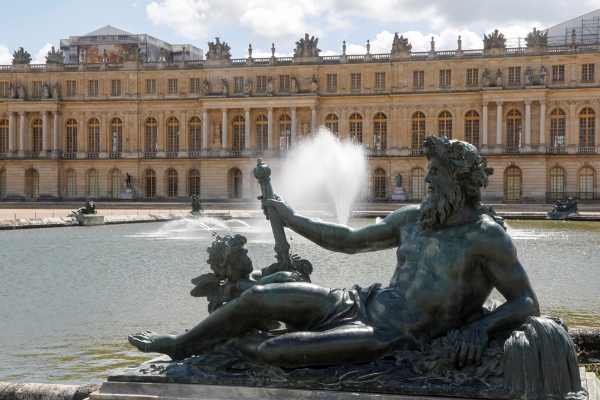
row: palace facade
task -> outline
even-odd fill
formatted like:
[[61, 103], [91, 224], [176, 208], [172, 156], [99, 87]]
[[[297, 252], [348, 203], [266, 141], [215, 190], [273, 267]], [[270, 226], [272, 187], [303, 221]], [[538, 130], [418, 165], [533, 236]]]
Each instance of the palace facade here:
[[293, 57], [252, 58], [232, 59], [226, 43], [210, 43], [205, 60], [145, 61], [132, 50], [123, 62], [79, 62], [76, 56], [71, 63], [61, 62], [61, 52], [51, 52], [45, 65], [31, 64], [24, 49], [15, 53], [13, 65], [0, 66], [0, 197], [5, 200], [78, 199], [89, 195], [95, 198], [124, 198], [128, 173], [137, 199], [177, 199], [199, 194], [203, 200], [252, 199], [260, 192], [252, 173], [258, 156], [276, 168], [297, 141], [324, 125], [341, 138], [351, 137], [366, 148], [372, 173], [372, 199], [391, 199], [397, 173], [403, 176], [403, 185], [410, 200], [424, 197], [427, 160], [419, 154], [425, 135], [434, 134], [467, 141], [477, 146], [495, 172], [484, 192], [486, 201], [541, 201], [574, 197], [587, 201], [600, 198], [598, 171], [600, 167], [599, 144], [595, 139], [600, 111], [600, 88], [596, 65], [600, 51], [599, 43], [580, 44], [574, 32], [570, 45], [549, 45], [547, 34], [535, 30], [526, 38], [527, 46], [510, 48], [499, 31], [485, 37], [482, 50], [463, 50], [460, 38], [454, 51], [436, 51], [432, 40], [430, 52], [413, 52], [407, 38], [396, 36], [390, 54], [320, 56], [316, 38], [300, 39]]

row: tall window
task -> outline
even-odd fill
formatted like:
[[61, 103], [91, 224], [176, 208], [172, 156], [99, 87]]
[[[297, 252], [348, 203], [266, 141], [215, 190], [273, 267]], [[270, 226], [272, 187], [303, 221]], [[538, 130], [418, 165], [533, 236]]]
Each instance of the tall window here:
[[178, 94], [178, 79], [174, 78], [170, 78], [168, 79], [167, 80], [167, 93], [170, 94]]
[[[33, 81], [33, 90], [32, 97], [41, 97], [42, 93], [42, 82], [40, 81]], [[71, 81], [66, 81], [69, 82]]]
[[506, 169], [505, 176], [505, 184], [506, 200], [520, 200], [521, 196], [521, 179], [522, 177], [520, 168], [515, 166], [511, 166]]
[[381, 89], [386, 87], [386, 78], [385, 80], [386, 75], [385, 72], [376, 72], [375, 75], [375, 88], [379, 88]]
[[326, 75], [327, 85], [327, 90], [337, 90], [337, 74], [328, 74]]
[[69, 80], [65, 83], [67, 83], [67, 95], [68, 95], [72, 96], [77, 95], [77, 87], [76, 83], [78, 83], [74, 80]]
[[595, 64], [582, 64], [581, 73], [581, 80], [584, 82], [590, 82], [595, 80], [595, 76], [594, 72], [595, 68]]
[[425, 139], [425, 116], [423, 112], [417, 110], [412, 116], [412, 149], [420, 149]]
[[261, 75], [257, 76], [257, 81], [256, 92], [266, 92], [267, 84], [267, 76], [265, 75]]
[[512, 84], [520, 83], [521, 81], [521, 67], [509, 67], [509, 83]]
[[242, 171], [237, 168], [230, 171], [230, 198], [237, 199], [242, 199]]
[[8, 152], [9, 130], [9, 124], [7, 119], [4, 119], [0, 120], [0, 153], [6, 153]]
[[242, 116], [236, 116], [233, 120], [233, 151], [240, 151], [244, 150], [245, 134], [245, 118]]
[[374, 171], [373, 182], [373, 197], [376, 199], [386, 199], [386, 172], [382, 168], [378, 168]]
[[553, 65], [552, 68], [552, 81], [555, 82], [564, 82], [565, 80], [565, 66], [563, 65]]
[[39, 198], [39, 172], [34, 169], [29, 169], [26, 173], [27, 190], [27, 194], [30, 199]]
[[111, 171], [110, 176], [110, 181], [109, 185], [110, 189], [110, 197], [113, 198], [119, 198], [121, 197], [122, 187], [122, 178], [121, 171], [117, 169], [115, 169]]
[[99, 84], [98, 80], [89, 80], [88, 83], [88, 95], [93, 96], [98, 95], [99, 91]]
[[234, 79], [234, 84], [233, 91], [236, 92], [243, 92], [244, 90], [244, 77], [242, 76], [235, 76]]
[[514, 149], [519, 149], [521, 146], [521, 124], [522, 120], [520, 111], [513, 109], [509, 111], [507, 121], [507, 148]]
[[418, 200], [419, 199], [423, 199], [425, 196], [425, 171], [421, 168], [414, 168], [411, 172], [411, 193], [412, 199]]
[[259, 115], [256, 120], [256, 150], [261, 151], [267, 149], [268, 145], [268, 118], [263, 115]]
[[585, 166], [579, 170], [579, 199], [594, 199], [594, 170], [590, 167]]
[[0, 83], [0, 97], [7, 97], [8, 95], [8, 83], [7, 81], [3, 81], [1, 82]]
[[7, 194], [6, 187], [6, 170], [2, 169], [4, 170], [0, 170], [0, 198], [5, 198]]
[[374, 149], [378, 151], [383, 151], [387, 149], [387, 116], [383, 113], [380, 112], [375, 115], [373, 123], [374, 132]]
[[147, 198], [152, 198], [156, 197], [156, 174], [154, 170], [150, 169], [146, 171], [145, 172], [145, 194]]
[[100, 150], [100, 124], [98, 118], [93, 118], [88, 121], [88, 153], [98, 153]]
[[167, 152], [179, 152], [179, 127], [180, 129], [179, 120], [175, 117], [172, 116], [167, 119]]
[[478, 112], [474, 110], [471, 110], [466, 113], [465, 118], [465, 133], [466, 141], [479, 148], [480, 130], [480, 120]]
[[195, 116], [190, 119], [188, 123], [189, 129], [189, 152], [197, 152], [201, 150], [201, 146], [202, 140], [201, 136], [202, 132], [201, 129], [202, 127], [200, 118]]
[[280, 116], [279, 121], [279, 141], [280, 141], [279, 145], [281, 150], [286, 150], [290, 148], [291, 144], [291, 117], [285, 114]]
[[467, 69], [467, 85], [478, 85], [479, 81], [478, 83], [479, 72], [478, 68], [471, 68]]
[[191, 78], [190, 81], [190, 93], [200, 93], [201, 91], [201, 87], [200, 78]]
[[326, 117], [325, 124], [326, 128], [330, 130], [332, 134], [336, 135], [337, 136], [339, 131], [338, 118], [335, 114], [328, 114]]
[[416, 87], [424, 87], [424, 71], [420, 70], [416, 70], [418, 71], [413, 71], [413, 86]]
[[290, 75], [279, 75], [279, 90], [282, 91], [289, 91], [290, 89]]
[[440, 84], [439, 82], [440, 87], [441, 86], [450, 86], [451, 84], [451, 70], [449, 69], [443, 69], [439, 71]]
[[564, 147], [565, 143], [565, 137], [566, 115], [564, 110], [560, 109], [555, 109], [551, 112], [550, 125], [550, 148], [560, 148]]
[[119, 153], [123, 151], [122, 148], [122, 120], [117, 117], [113, 117], [110, 122], [110, 138], [111, 142], [110, 147], [111, 147], [111, 151], [115, 153]]
[[361, 89], [362, 87], [362, 74], [360, 73], [351, 73], [351, 83], [350, 88], [353, 89]]
[[167, 197], [170, 198], [174, 198], [178, 197], [178, 174], [176, 170], [174, 169], [169, 169], [166, 174], [167, 176]]
[[32, 151], [35, 153], [40, 153], [42, 149], [43, 131], [43, 127], [42, 120], [38, 118], [34, 118], [32, 125]]
[[448, 139], [452, 139], [452, 115], [447, 111], [442, 111], [438, 116], [438, 136], [445, 135]]
[[71, 118], [66, 121], [66, 129], [67, 133], [66, 138], [67, 142], [66, 143], [66, 153], [74, 153], [78, 151], [77, 139], [78, 133], [78, 124], [76, 120]]
[[362, 143], [363, 121], [362, 116], [358, 113], [353, 113], [350, 117], [350, 136], [353, 141], [357, 143]]
[[76, 172], [72, 169], [67, 171], [67, 181], [66, 192], [65, 197], [70, 198], [75, 198], [77, 194], [76, 187]]
[[158, 151], [157, 144], [157, 120], [153, 117], [148, 117], [145, 122], [145, 152], [154, 152]]
[[156, 79], [147, 79], [146, 82], [146, 94], [156, 94]]
[[553, 167], [550, 172], [550, 198], [555, 200], [560, 199], [564, 197], [564, 186], [565, 172], [563, 168], [559, 167]]
[[197, 169], [193, 169], [189, 171], [188, 176], [188, 186], [189, 198], [193, 195], [200, 195], [200, 174], [198, 170]]
[[579, 118], [579, 132], [580, 136], [579, 145], [581, 147], [593, 147], [595, 142], [594, 138], [595, 134], [595, 111], [591, 108], [588, 107], [583, 109], [580, 113]]
[[93, 169], [88, 172], [88, 196], [95, 198], [99, 197], [99, 171], [95, 169]]
[[113, 79], [112, 81], [111, 79], [111, 96], [120, 96], [121, 94], [121, 80], [117, 79]]

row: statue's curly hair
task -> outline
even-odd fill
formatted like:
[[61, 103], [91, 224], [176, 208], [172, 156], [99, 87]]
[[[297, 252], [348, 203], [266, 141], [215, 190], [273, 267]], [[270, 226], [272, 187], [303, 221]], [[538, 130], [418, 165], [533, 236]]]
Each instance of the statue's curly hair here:
[[215, 240], [207, 250], [209, 257], [207, 261], [216, 276], [221, 279], [226, 279], [228, 274], [227, 261], [228, 256], [232, 251], [240, 249], [247, 243], [246, 237], [236, 234], [235, 236], [227, 235], [217, 235]]

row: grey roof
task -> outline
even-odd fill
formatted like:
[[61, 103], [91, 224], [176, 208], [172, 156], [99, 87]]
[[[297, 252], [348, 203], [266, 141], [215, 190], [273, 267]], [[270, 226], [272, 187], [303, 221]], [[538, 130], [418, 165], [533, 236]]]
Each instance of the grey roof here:
[[114, 35], [132, 35], [132, 33], [119, 28], [115, 27], [111, 25], [106, 26], [89, 33], [83, 36], [93, 36]]
[[548, 28], [547, 29], [549, 37], [557, 34], [559, 35], [564, 34], [567, 28], [577, 28], [582, 26], [583, 20], [591, 20], [595, 18], [600, 18], [600, 9], [596, 10], [588, 13], [571, 19], [558, 24]]

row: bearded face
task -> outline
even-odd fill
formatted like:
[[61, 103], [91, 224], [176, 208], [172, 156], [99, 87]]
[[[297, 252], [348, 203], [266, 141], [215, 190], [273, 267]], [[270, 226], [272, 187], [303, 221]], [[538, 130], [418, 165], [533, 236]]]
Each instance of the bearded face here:
[[448, 168], [441, 163], [438, 159], [432, 158], [429, 163], [429, 170], [424, 180], [429, 183], [428, 193], [421, 203], [420, 212], [420, 224], [423, 230], [432, 230], [440, 228], [447, 218], [457, 211], [463, 195], [461, 186], [454, 178]]

